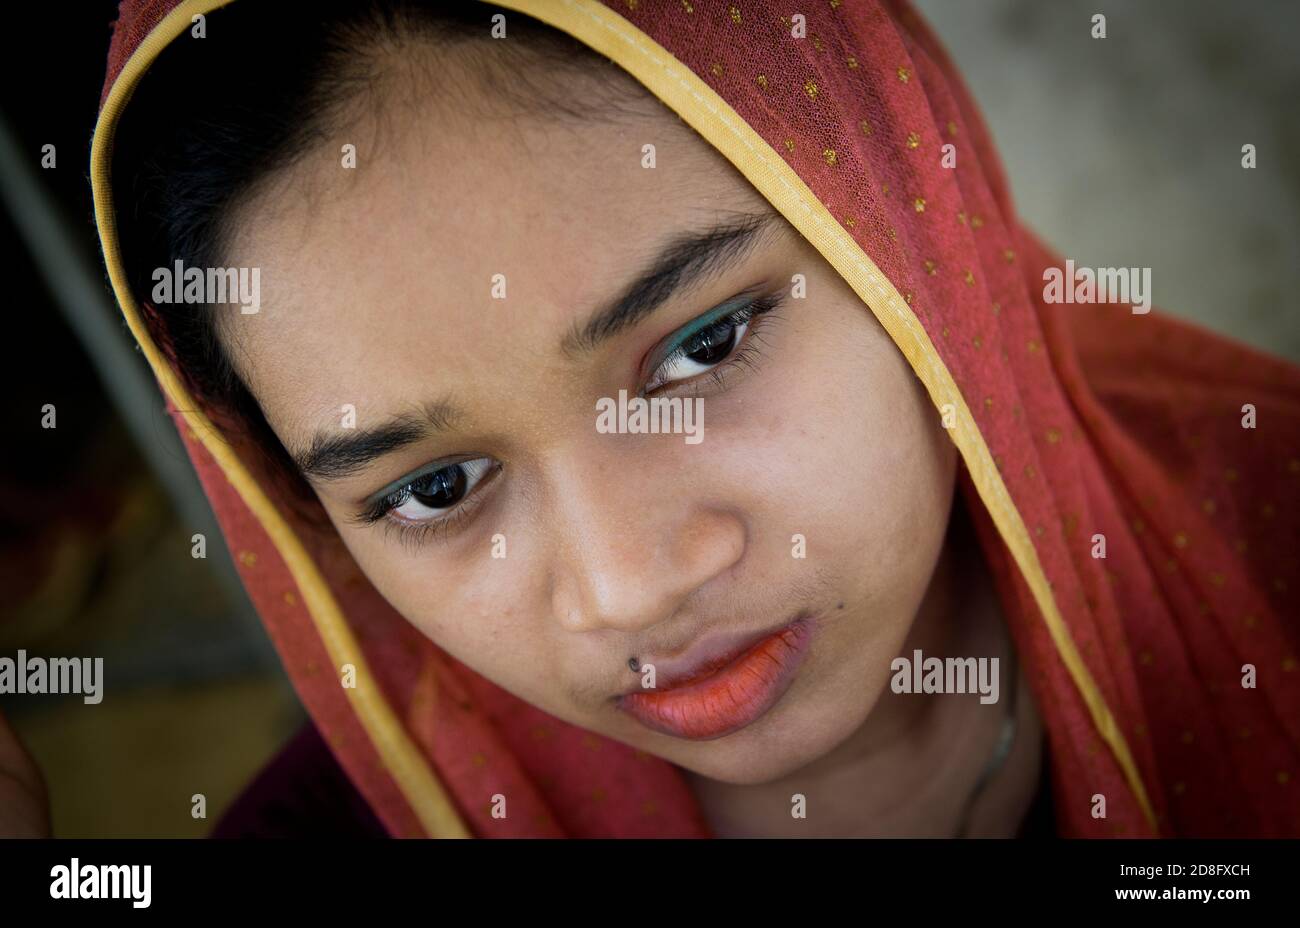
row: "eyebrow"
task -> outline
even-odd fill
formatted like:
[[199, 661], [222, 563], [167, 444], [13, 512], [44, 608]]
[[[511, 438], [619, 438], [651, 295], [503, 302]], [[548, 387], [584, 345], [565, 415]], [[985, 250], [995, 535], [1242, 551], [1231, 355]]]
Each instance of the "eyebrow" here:
[[355, 474], [380, 457], [422, 440], [432, 432], [449, 430], [459, 413], [449, 398], [426, 403], [417, 414], [399, 414], [374, 427], [340, 434], [318, 432], [305, 452], [290, 454], [304, 476], [321, 480], [337, 480]]
[[561, 342], [561, 351], [568, 357], [591, 351], [601, 343], [641, 321], [673, 297], [705, 282], [741, 261], [755, 249], [768, 233], [782, 228], [778, 215], [772, 212], [739, 213], [735, 218], [701, 231], [678, 234], [664, 246], [642, 274], [626, 287], [621, 295], [606, 307], [596, 312], [584, 324], [576, 324]]
[[[616, 299], [567, 332], [560, 345], [561, 353], [570, 358], [583, 354], [646, 318], [674, 297], [705, 282], [749, 256], [770, 232], [783, 230], [779, 215], [773, 212], [739, 213], [704, 230], [677, 234], [664, 245], [643, 271]], [[289, 454], [305, 477], [328, 482], [354, 475], [379, 458], [427, 438], [431, 433], [449, 430], [459, 413], [449, 397], [426, 404], [417, 414], [400, 414], [372, 427], [344, 433], [319, 431], [305, 451]]]

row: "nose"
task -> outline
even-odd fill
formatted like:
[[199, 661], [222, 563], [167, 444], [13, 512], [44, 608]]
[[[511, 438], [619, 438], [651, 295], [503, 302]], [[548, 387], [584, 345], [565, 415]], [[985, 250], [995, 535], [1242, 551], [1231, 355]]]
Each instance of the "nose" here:
[[692, 485], [677, 472], [662, 482], [640, 479], [632, 467], [608, 463], [599, 468], [570, 471], [584, 476], [559, 492], [560, 538], [553, 566], [551, 595], [554, 618], [567, 630], [576, 632], [611, 629], [634, 633], [672, 617], [691, 594], [739, 562], [747, 545], [745, 523], [739, 514], [692, 497]]

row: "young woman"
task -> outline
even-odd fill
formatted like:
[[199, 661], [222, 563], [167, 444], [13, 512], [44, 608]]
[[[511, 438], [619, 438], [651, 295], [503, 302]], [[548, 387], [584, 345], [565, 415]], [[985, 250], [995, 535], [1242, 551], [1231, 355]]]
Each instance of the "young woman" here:
[[376, 826], [393, 835], [1297, 835], [1300, 716], [1294, 593], [1300, 378], [1295, 368], [1128, 302], [1055, 303], [1043, 272], [1063, 265], [1018, 222], [986, 129], [944, 51], [905, 1], [833, 0], [794, 16], [783, 5], [515, 0], [502, 7], [368, 0], [309, 4], [146, 1], [122, 4], [91, 161], [97, 214], [109, 274], [128, 323], [155, 371], [259, 610], [314, 723]]

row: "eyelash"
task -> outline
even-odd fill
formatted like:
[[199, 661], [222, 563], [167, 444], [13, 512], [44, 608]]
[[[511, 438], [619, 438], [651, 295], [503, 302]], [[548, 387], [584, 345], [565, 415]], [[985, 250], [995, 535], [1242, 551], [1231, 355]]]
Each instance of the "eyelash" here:
[[766, 294], [754, 298], [731, 313], [697, 329], [688, 336], [674, 349], [657, 363], [647, 379], [651, 380], [661, 371], [684, 358], [693, 338], [717, 325], [726, 324], [736, 327], [748, 325], [742, 341], [732, 353], [707, 371], [690, 379], [670, 381], [660, 386], [656, 390], [690, 389], [693, 396], [699, 394], [698, 383], [705, 378], [714, 389], [723, 389], [730, 371], [738, 367], [745, 367], [752, 371], [756, 368], [756, 361], [761, 355], [760, 322], [765, 324], [776, 317], [775, 312], [781, 305], [783, 298], [782, 294]]
[[[496, 463], [447, 515], [420, 521], [395, 518], [391, 513], [409, 499], [414, 485], [442, 468], [422, 473], [404, 485], [378, 499], [357, 516], [355, 522], [366, 525], [381, 524], [385, 532], [395, 532], [399, 542], [414, 550], [432, 541], [445, 541], [466, 524], [483, 503], [482, 484], [490, 483], [501, 466]], [[740, 366], [753, 370], [760, 355], [760, 321], [764, 325], [777, 317], [775, 313], [784, 299], [781, 294], [767, 294], [754, 298], [734, 311], [695, 330], [667, 355], [661, 359], [650, 373], [650, 379], [670, 365], [682, 359], [695, 336], [719, 324], [735, 326], [749, 325], [742, 341], [731, 354], [707, 371], [691, 379], [667, 382], [655, 390], [688, 389], [697, 394], [696, 384], [707, 378], [714, 389], [722, 389], [731, 371]]]
[[417, 550], [429, 542], [446, 541], [469, 520], [482, 504], [482, 495], [477, 486], [466, 498], [446, 515], [422, 521], [399, 520], [389, 515], [391, 508], [376, 518], [371, 518], [368, 513], [365, 520], [370, 523], [380, 523], [386, 533], [392, 532], [401, 544], [413, 550]]
[[385, 532], [396, 532], [399, 541], [415, 549], [429, 541], [447, 539], [474, 514], [482, 503], [481, 487], [491, 481], [500, 468], [500, 464], [494, 464], [459, 503], [446, 515], [418, 521], [398, 518], [392, 515], [393, 511], [403, 505], [410, 497], [416, 484], [441, 470], [467, 461], [456, 461], [424, 472], [371, 504], [354, 519], [361, 525], [381, 524]]

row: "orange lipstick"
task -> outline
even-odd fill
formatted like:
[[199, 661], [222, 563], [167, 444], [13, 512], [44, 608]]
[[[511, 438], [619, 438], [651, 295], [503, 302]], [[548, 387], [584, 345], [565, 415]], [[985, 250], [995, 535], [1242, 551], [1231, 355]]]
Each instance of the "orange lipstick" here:
[[648, 727], [659, 732], [693, 740], [714, 739], [741, 729], [761, 717], [782, 697], [793, 681], [796, 671], [807, 651], [813, 632], [807, 619], [800, 618], [733, 655], [709, 661], [684, 678], [667, 681], [663, 687], [635, 691], [619, 697], [618, 706]]

